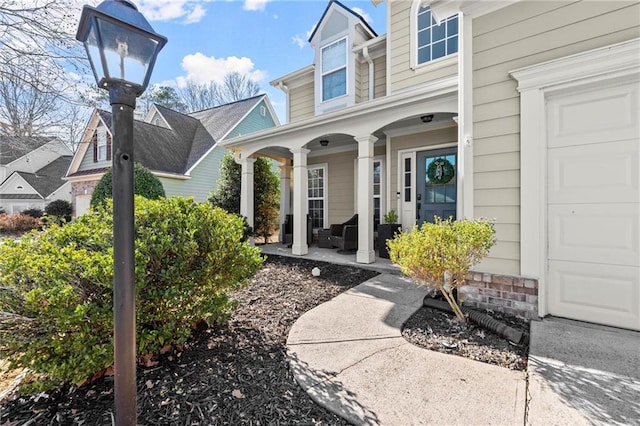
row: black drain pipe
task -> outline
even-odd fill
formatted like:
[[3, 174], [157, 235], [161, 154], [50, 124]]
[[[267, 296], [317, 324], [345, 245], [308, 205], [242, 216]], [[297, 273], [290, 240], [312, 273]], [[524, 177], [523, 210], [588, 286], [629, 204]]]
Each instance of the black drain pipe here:
[[[513, 343], [520, 345], [525, 345], [529, 343], [529, 334], [511, 327], [495, 319], [490, 316], [466, 307], [461, 307], [463, 313], [467, 314], [470, 320], [482, 327], [506, 338]], [[423, 301], [423, 306], [436, 309], [450, 313], [454, 312], [446, 301], [434, 299], [426, 295]]]

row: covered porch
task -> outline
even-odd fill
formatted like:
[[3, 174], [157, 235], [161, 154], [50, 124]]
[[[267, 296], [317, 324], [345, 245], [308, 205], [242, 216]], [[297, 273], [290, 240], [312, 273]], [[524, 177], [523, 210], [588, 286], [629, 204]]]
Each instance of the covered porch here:
[[[405, 189], [412, 191], [411, 203], [415, 204], [416, 177], [414, 172], [411, 185], [405, 185], [402, 166], [404, 151], [413, 149], [415, 165], [415, 151], [426, 144], [436, 148], [446, 146], [424, 139], [409, 145], [397, 142], [401, 136], [426, 134], [430, 132], [447, 135], [447, 149], [457, 152], [458, 160], [457, 169], [458, 191], [464, 191], [461, 179], [466, 158], [470, 165], [470, 153], [458, 142], [457, 113], [458, 109], [457, 80], [453, 78], [439, 81], [418, 90], [378, 99], [343, 110], [314, 117], [225, 142], [222, 146], [234, 150], [236, 160], [242, 167], [241, 213], [250, 224], [254, 224], [254, 204], [253, 165], [257, 156], [269, 157], [279, 161], [281, 190], [280, 225], [284, 224], [288, 216], [293, 218], [293, 239], [289, 250], [292, 255], [303, 256], [310, 252], [307, 236], [307, 218], [309, 214], [316, 241], [319, 230], [327, 230], [331, 225], [342, 223], [357, 214], [357, 248], [353, 260], [359, 264], [384, 263], [375, 252], [374, 230], [389, 210], [404, 212], [399, 221], [407, 229], [415, 224], [416, 206], [403, 206], [404, 199], [401, 195]], [[330, 252], [337, 250], [315, 249]], [[338, 259], [348, 255], [338, 254]], [[288, 249], [284, 244], [279, 249]]]

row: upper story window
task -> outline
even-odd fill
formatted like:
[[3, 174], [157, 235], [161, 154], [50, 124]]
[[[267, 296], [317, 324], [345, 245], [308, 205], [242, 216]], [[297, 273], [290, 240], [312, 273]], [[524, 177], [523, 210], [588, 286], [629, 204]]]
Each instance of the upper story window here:
[[420, 65], [458, 52], [458, 16], [454, 15], [437, 24], [432, 15], [430, 7], [419, 7], [417, 14], [417, 64]]
[[322, 48], [321, 56], [322, 64], [322, 101], [330, 100], [347, 94], [347, 45], [345, 37]]
[[107, 160], [107, 136], [106, 131], [97, 131], [97, 161], [103, 161]]

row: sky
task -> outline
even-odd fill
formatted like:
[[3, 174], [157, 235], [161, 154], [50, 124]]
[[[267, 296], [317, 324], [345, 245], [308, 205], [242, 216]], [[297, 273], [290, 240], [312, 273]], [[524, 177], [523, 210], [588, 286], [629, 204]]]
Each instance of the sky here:
[[[249, 75], [260, 85], [262, 92], [267, 93], [281, 122], [285, 123], [285, 94], [280, 90], [270, 86], [269, 82], [313, 63], [313, 51], [307, 42], [311, 32], [320, 19], [330, 0], [323, 0], [133, 0], [139, 9], [149, 21], [155, 31], [167, 37], [168, 42], [159, 55], [149, 84], [180, 86], [187, 78], [198, 82], [219, 81], [227, 72], [234, 71]], [[343, 0], [342, 4], [361, 14], [378, 34], [386, 33], [386, 2], [375, 7], [370, 0]]]

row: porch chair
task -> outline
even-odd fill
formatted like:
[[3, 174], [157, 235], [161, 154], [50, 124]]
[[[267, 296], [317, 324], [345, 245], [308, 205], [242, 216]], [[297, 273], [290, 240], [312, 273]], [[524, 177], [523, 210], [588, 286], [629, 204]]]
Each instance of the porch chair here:
[[334, 224], [330, 225], [330, 241], [332, 246], [339, 249], [339, 251], [348, 251], [357, 250], [358, 246], [358, 214], [354, 214], [349, 220], [340, 224]]

